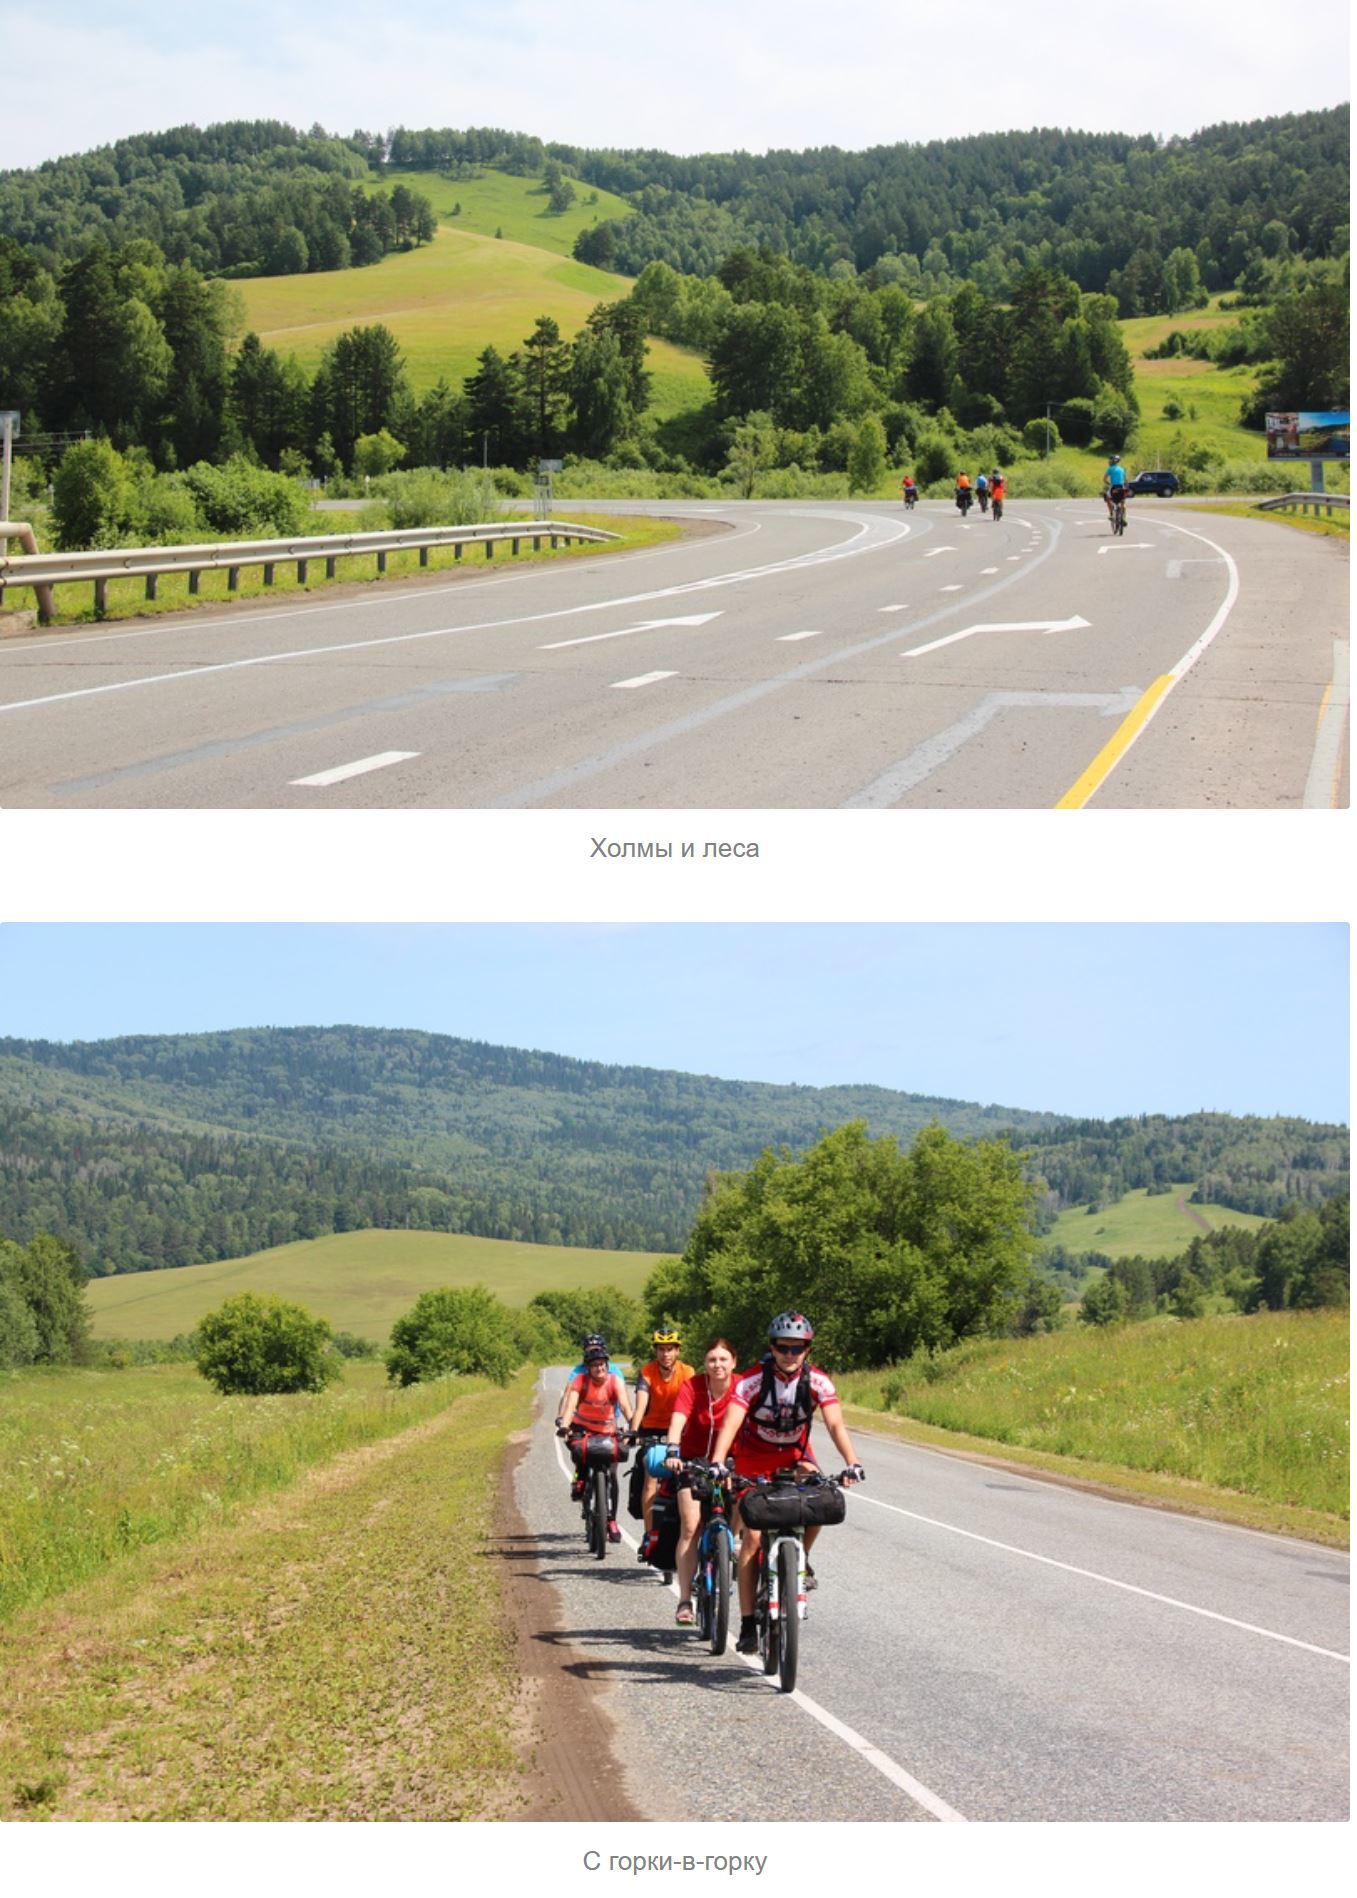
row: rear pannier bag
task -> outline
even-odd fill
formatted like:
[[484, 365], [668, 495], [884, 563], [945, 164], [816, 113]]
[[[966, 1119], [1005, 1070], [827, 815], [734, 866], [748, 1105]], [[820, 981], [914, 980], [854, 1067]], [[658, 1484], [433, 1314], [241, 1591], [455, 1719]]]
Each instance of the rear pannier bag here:
[[739, 1498], [742, 1520], [751, 1529], [775, 1532], [799, 1527], [836, 1525], [845, 1521], [846, 1501], [841, 1488], [833, 1484], [810, 1486], [778, 1485], [748, 1490]]
[[676, 1550], [680, 1527], [678, 1507], [671, 1480], [660, 1482], [652, 1502], [650, 1531], [643, 1539], [641, 1547], [647, 1562], [659, 1570], [673, 1570], [676, 1566]]

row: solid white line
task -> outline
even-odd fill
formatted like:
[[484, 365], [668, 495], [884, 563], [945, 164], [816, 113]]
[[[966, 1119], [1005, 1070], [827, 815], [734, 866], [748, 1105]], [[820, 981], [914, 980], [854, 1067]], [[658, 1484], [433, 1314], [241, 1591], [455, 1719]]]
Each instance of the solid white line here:
[[[895, 1785], [922, 1808], [943, 1822], [967, 1823], [965, 1818], [857, 1732], [798, 1689], [788, 1697], [819, 1723], [859, 1754], [861, 1758]], [[558, 1462], [564, 1475], [573, 1480], [574, 1468], [567, 1460], [559, 1437], [554, 1442]], [[739, 1655], [731, 1645], [730, 1656], [761, 1673], [762, 1664], [759, 1657]], [[623, 1541], [635, 1551], [640, 1546], [620, 1523]], [[671, 1585], [672, 1592], [677, 1596], [677, 1583]]]
[[612, 682], [610, 689], [631, 689], [678, 676], [675, 671], [656, 671], [617, 682]]
[[419, 756], [417, 752], [389, 751], [309, 776], [290, 781], [292, 785], [323, 787], [335, 784]]
[[786, 635], [777, 636], [778, 643], [788, 643], [800, 641], [815, 637], [821, 636], [821, 630], [811, 630], [798, 632]]
[[1347, 641], [1334, 641], [1333, 679], [1322, 711], [1310, 770], [1303, 797], [1303, 809], [1333, 809], [1342, 758], [1341, 749], [1350, 701], [1350, 647]]
[[1127, 1592], [1288, 1645], [1348, 1664], [1348, 1655], [1313, 1644], [1099, 1573], [934, 1519], [864, 1494], [861, 1489], [855, 1489], [855, 1501], [862, 1501], [958, 1536]]

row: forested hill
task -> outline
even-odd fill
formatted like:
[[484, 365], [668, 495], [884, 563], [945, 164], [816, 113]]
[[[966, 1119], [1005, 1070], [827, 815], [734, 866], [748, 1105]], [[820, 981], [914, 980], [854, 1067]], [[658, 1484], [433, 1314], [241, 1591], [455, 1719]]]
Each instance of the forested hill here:
[[94, 1270], [105, 1273], [232, 1256], [332, 1230], [401, 1225], [561, 1244], [677, 1251], [684, 1243], [709, 1172], [745, 1166], [767, 1145], [807, 1146], [821, 1131], [855, 1118], [905, 1141], [934, 1119], [961, 1137], [1010, 1135], [1032, 1151], [1043, 1219], [1071, 1201], [1116, 1197], [1127, 1188], [1198, 1180], [1213, 1197], [1257, 1211], [1275, 1211], [1289, 1197], [1313, 1202], [1347, 1187], [1345, 1128], [1216, 1115], [1095, 1122], [867, 1087], [799, 1088], [605, 1064], [423, 1033], [338, 1026], [127, 1038], [75, 1045], [0, 1039], [0, 1233], [23, 1242], [47, 1229], [77, 1245]]
[[487, 169], [558, 178], [622, 194], [635, 209], [627, 218], [600, 221], [579, 239], [582, 259], [634, 275], [653, 260], [707, 276], [738, 248], [765, 246], [819, 272], [868, 272], [924, 296], [973, 280], [990, 296], [1004, 296], [1032, 264], [1067, 274], [1084, 290], [1111, 291], [1132, 315], [1174, 251], [1192, 252], [1207, 290], [1230, 287], [1252, 261], [1339, 256], [1347, 247], [1350, 197], [1349, 107], [1218, 125], [1167, 142], [1145, 134], [1036, 129], [845, 152], [836, 148], [692, 156], [563, 145], [496, 129], [407, 129], [342, 137], [261, 120], [146, 134], [30, 169], [0, 172], [0, 232], [53, 272], [92, 247], [148, 237], [171, 259], [210, 274], [296, 273], [363, 263], [428, 233], [405, 196], [395, 208], [366, 205], [363, 185], [413, 172], [458, 178]]

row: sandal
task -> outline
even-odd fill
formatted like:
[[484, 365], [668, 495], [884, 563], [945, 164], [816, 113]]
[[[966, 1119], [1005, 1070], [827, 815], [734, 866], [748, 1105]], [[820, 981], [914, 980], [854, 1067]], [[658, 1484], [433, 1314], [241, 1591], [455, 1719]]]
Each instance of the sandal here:
[[675, 1612], [675, 1620], [677, 1624], [687, 1626], [693, 1625], [695, 1621], [695, 1614], [693, 1604], [690, 1599], [684, 1599], [679, 1602]]

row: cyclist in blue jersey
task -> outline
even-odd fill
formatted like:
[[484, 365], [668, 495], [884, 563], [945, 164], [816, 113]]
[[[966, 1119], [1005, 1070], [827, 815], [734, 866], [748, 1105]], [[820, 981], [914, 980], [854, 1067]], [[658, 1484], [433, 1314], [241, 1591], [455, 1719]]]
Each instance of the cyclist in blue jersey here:
[[1110, 520], [1112, 516], [1114, 490], [1120, 489], [1120, 498], [1124, 504], [1126, 500], [1126, 475], [1119, 456], [1113, 453], [1104, 474], [1103, 498]]

